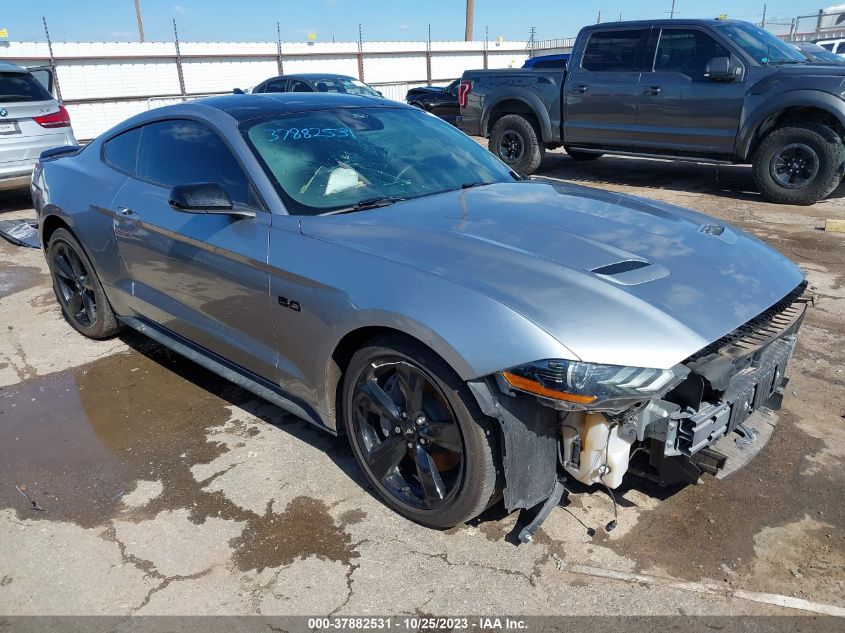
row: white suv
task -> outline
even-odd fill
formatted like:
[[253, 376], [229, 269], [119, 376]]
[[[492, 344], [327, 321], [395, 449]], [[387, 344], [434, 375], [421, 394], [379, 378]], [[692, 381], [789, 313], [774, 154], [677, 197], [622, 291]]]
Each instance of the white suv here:
[[67, 111], [37, 79], [27, 70], [12, 64], [0, 63], [0, 190], [28, 187], [33, 168], [42, 151], [61, 146], [77, 146]]
[[821, 40], [814, 42], [818, 45], [825, 49], [843, 57], [845, 57], [845, 39], [832, 39], [828, 40]]

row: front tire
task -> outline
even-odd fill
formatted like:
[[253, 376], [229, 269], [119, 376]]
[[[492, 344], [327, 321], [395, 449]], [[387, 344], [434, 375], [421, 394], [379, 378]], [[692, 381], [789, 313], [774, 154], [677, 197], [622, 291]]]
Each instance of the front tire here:
[[87, 337], [94, 339], [103, 339], [111, 337], [118, 333], [122, 328], [111, 307], [93, 265], [74, 236], [67, 229], [59, 228], [52, 233], [47, 249], [47, 259], [52, 278], [55, 295], [67, 322], [79, 332]]
[[343, 378], [343, 422], [355, 458], [370, 483], [389, 507], [410, 520], [432, 528], [448, 528], [472, 519], [485, 510], [497, 497], [496, 432], [491, 421], [483, 415], [468, 388], [446, 362], [420, 343], [400, 336], [384, 336], [372, 341], [354, 355]]
[[488, 149], [514, 170], [523, 176], [527, 176], [536, 172], [543, 160], [545, 153], [545, 146], [541, 143], [536, 129], [527, 119], [520, 115], [510, 114], [502, 117], [495, 123], [488, 144]]
[[773, 202], [787, 204], [810, 205], [826, 197], [838, 186], [842, 179], [842, 169], [845, 158], [845, 145], [836, 132], [827, 126], [815, 123], [795, 123], [773, 130], [759, 145], [752, 160], [754, 181], [765, 198]]

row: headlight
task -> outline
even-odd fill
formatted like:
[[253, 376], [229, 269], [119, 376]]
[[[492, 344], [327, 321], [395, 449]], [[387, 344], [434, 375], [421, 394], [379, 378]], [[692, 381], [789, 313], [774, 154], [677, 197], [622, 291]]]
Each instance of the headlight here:
[[596, 364], [565, 360], [543, 360], [500, 372], [505, 381], [515, 389], [561, 402], [568, 408], [582, 408], [604, 410], [616, 410], [623, 409], [637, 401], [647, 400], [662, 395], [684, 380], [690, 370], [681, 364], [668, 369], [645, 368]]

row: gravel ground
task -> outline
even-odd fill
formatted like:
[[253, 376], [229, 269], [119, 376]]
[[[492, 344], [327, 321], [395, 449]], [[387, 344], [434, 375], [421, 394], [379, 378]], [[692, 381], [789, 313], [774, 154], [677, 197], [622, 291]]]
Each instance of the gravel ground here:
[[[804, 322], [778, 427], [770, 444], [745, 468], [724, 482], [706, 477], [700, 485], [665, 491], [635, 480], [622, 489], [618, 529], [608, 534], [600, 528], [613, 516], [608, 496], [596, 489], [578, 489], [567, 506], [555, 508], [533, 545], [517, 547], [504, 540], [517, 518], [496, 507], [474, 523], [442, 532], [413, 525], [386, 509], [366, 486], [345, 443], [316, 430], [136, 334], [98, 343], [78, 336], [59, 316], [41, 251], [0, 244], [0, 615], [31, 614], [485, 614], [770, 614], [845, 613], [845, 473], [841, 467], [845, 449], [845, 234], [821, 231], [826, 218], [845, 219], [845, 186], [824, 202], [805, 208], [767, 204], [754, 190], [749, 169], [615, 158], [580, 164], [558, 151], [549, 153], [541, 175], [679, 204], [725, 219], [763, 239], [801, 265], [821, 299]], [[6, 194], [0, 200], [0, 219], [32, 215], [28, 198]], [[36, 510], [14, 486], [18, 485], [42, 510]], [[598, 529], [591, 539], [579, 521]]]

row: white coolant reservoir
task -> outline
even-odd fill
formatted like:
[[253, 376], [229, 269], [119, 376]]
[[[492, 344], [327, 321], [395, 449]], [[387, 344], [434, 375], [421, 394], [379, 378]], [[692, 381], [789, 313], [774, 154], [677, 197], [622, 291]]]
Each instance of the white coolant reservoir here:
[[[619, 486], [628, 467], [631, 446], [635, 438], [624, 433], [620, 424], [612, 426], [605, 416], [599, 413], [577, 413], [568, 415], [562, 429], [565, 469], [577, 480], [588, 485], [602, 482], [612, 489]], [[580, 441], [580, 453], [575, 460]]]

